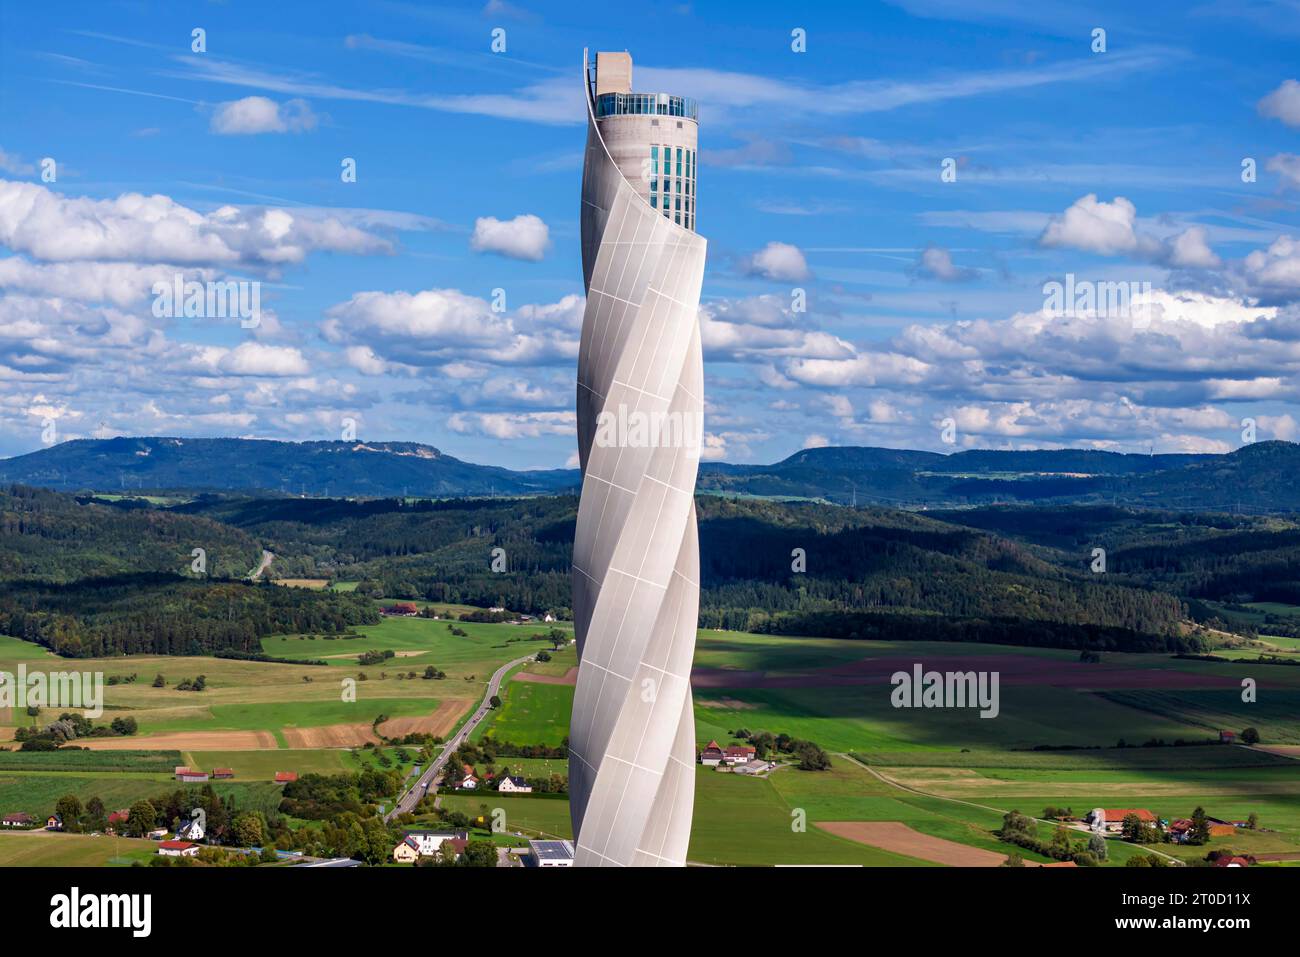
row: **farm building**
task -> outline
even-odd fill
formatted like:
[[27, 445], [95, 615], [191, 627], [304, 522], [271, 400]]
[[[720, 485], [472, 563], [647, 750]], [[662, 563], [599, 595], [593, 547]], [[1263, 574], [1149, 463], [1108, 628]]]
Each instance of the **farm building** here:
[[28, 827], [35, 823], [35, 819], [31, 815], [24, 812], [16, 812], [4, 816], [0, 823], [5, 827]]
[[274, 779], [275, 783], [280, 784], [296, 782], [298, 780], [298, 776], [296, 772], [288, 771], [276, 771]]
[[565, 840], [529, 840], [530, 853], [529, 858], [532, 866], [543, 867], [573, 867], [574, 850], [572, 842]]
[[1157, 820], [1156, 816], [1150, 811], [1146, 809], [1116, 808], [1107, 809], [1096, 808], [1085, 817], [1085, 821], [1091, 826], [1094, 831], [1116, 833], [1122, 831], [1124, 818], [1130, 815], [1135, 815], [1145, 824], [1154, 824]]
[[1226, 730], [1221, 730], [1219, 733], [1219, 739], [1221, 743], [1226, 743], [1230, 744], [1235, 743], [1237, 737], [1235, 732]]
[[531, 793], [532, 789], [527, 780], [521, 777], [507, 775], [502, 777], [498, 785], [497, 790], [501, 792], [510, 793]]
[[234, 769], [226, 768], [216, 768], [210, 773], [213, 780], [222, 779], [230, 779], [235, 777]]
[[1213, 861], [1213, 866], [1218, 867], [1249, 867], [1251, 863], [1249, 859], [1241, 856], [1220, 856]]
[[418, 615], [420, 610], [418, 605], [410, 602], [397, 602], [392, 605], [381, 608], [382, 615], [390, 616], [411, 616]]
[[762, 774], [772, 769], [776, 766], [771, 762], [755, 760], [745, 761], [734, 766], [735, 773], [750, 774]]
[[203, 783], [209, 781], [209, 775], [205, 772], [188, 769], [182, 772], [178, 772], [176, 775], [177, 780], [183, 783]]
[[751, 745], [746, 744], [742, 745], [731, 745], [723, 750], [723, 760], [725, 764], [733, 765], [752, 760], [756, 755], [756, 748]]
[[157, 854], [161, 856], [182, 857], [189, 857], [196, 856], [199, 850], [199, 845], [187, 841], [169, 840], [159, 844]]
[[127, 808], [111, 812], [108, 816], [107, 825], [107, 831], [114, 834], [120, 827], [125, 825], [129, 817], [129, 812]]
[[717, 766], [723, 761], [724, 755], [722, 748], [718, 745], [716, 741], [711, 741], [700, 753], [699, 759], [701, 764], [707, 766]]
[[61, 817], [57, 814], [52, 814], [47, 818], [46, 827], [47, 830], [63, 830], [63, 823]]

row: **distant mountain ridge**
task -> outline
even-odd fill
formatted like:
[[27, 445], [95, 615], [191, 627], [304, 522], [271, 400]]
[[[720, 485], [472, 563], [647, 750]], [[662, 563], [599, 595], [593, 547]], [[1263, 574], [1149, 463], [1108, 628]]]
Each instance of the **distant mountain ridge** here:
[[577, 485], [576, 472], [562, 470], [527, 472], [463, 462], [431, 446], [410, 442], [314, 441], [304, 442], [226, 438], [125, 437], [101, 440], [73, 440], [46, 449], [0, 461], [0, 480], [63, 490], [131, 491], [140, 489], [261, 490], [294, 494], [382, 497], [408, 495], [443, 497], [542, 494]]
[[[1300, 510], [1300, 444], [1269, 440], [1223, 454], [1129, 454], [1087, 449], [1035, 450], [968, 450], [952, 453], [870, 447], [806, 448], [773, 465], [702, 463], [698, 487], [703, 494], [822, 499], [841, 504], [880, 504], [912, 508], [957, 507], [995, 503], [1111, 503], [1171, 508], [1287, 512]], [[522, 471], [465, 462], [419, 442], [296, 442], [226, 438], [127, 437], [102, 440], [77, 440], [0, 461], [0, 481], [71, 491], [129, 492], [138, 490], [259, 491], [338, 497], [468, 497], [552, 494], [575, 491], [581, 481], [577, 469]]]

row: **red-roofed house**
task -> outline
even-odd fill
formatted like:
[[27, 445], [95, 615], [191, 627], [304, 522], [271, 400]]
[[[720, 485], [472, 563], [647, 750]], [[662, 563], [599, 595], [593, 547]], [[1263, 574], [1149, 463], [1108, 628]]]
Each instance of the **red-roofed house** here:
[[199, 850], [199, 845], [186, 841], [169, 840], [161, 842], [158, 846], [157, 854], [162, 856], [185, 857], [196, 856]]
[[235, 774], [232, 768], [215, 768], [211, 773], [211, 777], [214, 779], [227, 779], [234, 778]]
[[28, 827], [34, 823], [34, 818], [29, 814], [25, 812], [16, 812], [4, 816], [2, 823], [4, 827]]
[[731, 745], [724, 749], [723, 754], [723, 761], [729, 765], [746, 762], [752, 760], [756, 755], [756, 749], [753, 745]]
[[1098, 808], [1092, 811], [1085, 817], [1085, 821], [1090, 824], [1095, 831], [1118, 832], [1122, 830], [1124, 819], [1130, 815], [1135, 815], [1145, 824], [1154, 824], [1157, 820], [1156, 816], [1147, 809], [1115, 808], [1106, 809]]
[[708, 766], [717, 766], [723, 761], [724, 753], [722, 749], [716, 741], [710, 741], [708, 745], [701, 751], [699, 760], [701, 764]]
[[298, 780], [298, 773], [290, 771], [276, 771], [274, 781], [281, 784], [295, 782]]
[[1221, 730], [1219, 733], [1219, 739], [1221, 743], [1226, 743], [1230, 744], [1235, 743], [1237, 737], [1235, 732], [1226, 730]]
[[1244, 857], [1236, 856], [1229, 857], [1225, 855], [1215, 859], [1213, 866], [1218, 867], [1246, 867], [1250, 866], [1250, 860]]
[[202, 783], [209, 781], [209, 775], [205, 772], [193, 770], [185, 770], [176, 774], [177, 780], [183, 783]]
[[121, 809], [116, 811], [110, 812], [107, 823], [107, 831], [114, 834], [118, 829], [126, 824], [129, 818], [129, 813], [128, 809]]

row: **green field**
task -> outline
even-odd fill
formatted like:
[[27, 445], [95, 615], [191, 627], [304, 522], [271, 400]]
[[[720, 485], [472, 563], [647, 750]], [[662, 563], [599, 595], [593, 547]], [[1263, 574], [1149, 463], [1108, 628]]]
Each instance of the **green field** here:
[[356, 770], [357, 764], [352, 760], [348, 751], [341, 749], [281, 749], [275, 750], [231, 751], [184, 751], [180, 763], [196, 769], [210, 772], [213, 768], [231, 768], [235, 773], [235, 781], [273, 781], [276, 771], [293, 771], [301, 775], [310, 773], [335, 774]]
[[1072, 751], [935, 751], [931, 750], [854, 752], [853, 757], [865, 764], [882, 767], [990, 768], [1064, 770], [1177, 770], [1255, 767], [1288, 767], [1296, 764], [1291, 758], [1238, 747], [1210, 745], [1201, 747], [1113, 748]]
[[[1300, 669], [1107, 653], [1104, 665], [1151, 673], [1152, 687], [1081, 690], [1005, 681], [997, 719], [982, 719], [974, 709], [894, 709], [887, 681], [854, 684], [820, 681], [817, 674], [869, 658], [982, 657], [993, 671], [1003, 662], [1077, 662], [1077, 653], [1065, 650], [799, 638], [701, 631], [696, 662], [710, 681], [695, 691], [696, 740], [730, 742], [736, 729], [764, 730], [812, 740], [834, 755], [831, 772], [803, 772], [789, 766], [761, 779], [698, 768], [690, 859], [702, 863], [911, 865], [919, 861], [828, 834], [815, 825], [835, 821], [899, 821], [921, 833], [1000, 853], [1012, 852], [993, 835], [1007, 809], [1038, 815], [1046, 805], [1071, 806], [1080, 815], [1095, 806], [1146, 807], [1164, 818], [1187, 816], [1198, 803], [1217, 818], [1242, 819], [1255, 812], [1265, 830], [1215, 842], [1243, 852], [1300, 851], [1300, 761], [1227, 745], [1116, 749], [1118, 739], [1138, 745], [1150, 738], [1204, 740], [1223, 728], [1258, 727], [1266, 743], [1300, 742]], [[108, 687], [105, 720], [123, 712], [137, 717], [141, 732], [268, 731], [279, 748], [258, 751], [186, 749], [152, 752], [0, 752], [0, 812], [48, 813], [62, 794], [98, 795], [112, 808], [175, 790], [171, 766], [233, 767], [237, 778], [214, 784], [219, 793], [235, 793], [241, 807], [276, 808], [280, 791], [269, 782], [275, 771], [334, 773], [376, 765], [382, 752], [396, 766], [396, 749], [288, 749], [283, 729], [365, 723], [382, 713], [395, 717], [431, 714], [441, 700], [471, 702], [481, 697], [487, 677], [503, 663], [549, 644], [519, 640], [551, 626], [453, 623], [468, 636], [453, 636], [444, 620], [389, 618], [353, 641], [278, 637], [263, 641], [268, 654], [310, 658], [388, 648], [403, 655], [362, 669], [352, 657], [330, 658], [331, 667], [195, 658], [134, 657], [82, 661], [74, 665], [138, 680]], [[559, 746], [568, 733], [573, 686], [509, 680], [502, 687], [502, 704], [474, 733], [501, 741]], [[475, 816], [502, 806], [512, 829], [568, 837], [568, 800], [483, 794], [443, 794], [443, 806]], [[12, 670], [17, 661], [65, 666], [36, 646], [0, 636], [0, 669]], [[568, 771], [566, 760], [500, 759], [497, 769], [532, 777]], [[536, 674], [563, 676], [577, 661], [572, 645], [524, 668]], [[1254, 676], [1260, 683], [1259, 703], [1244, 706], [1237, 691], [1221, 683]], [[179, 678], [205, 673], [209, 689], [201, 693], [175, 691]], [[357, 704], [340, 701], [340, 681], [361, 672]], [[446, 680], [398, 679], [397, 673], [421, 672], [428, 663], [447, 671]], [[1186, 859], [1201, 858], [1208, 849], [1159, 845], [1157, 849]], [[1112, 865], [1144, 851], [1111, 841]], [[1168, 671], [1191, 688], [1159, 690]], [[1038, 745], [1088, 746], [1078, 750], [1030, 751]], [[797, 809], [807, 815], [807, 830], [791, 829]], [[165, 674], [165, 688], [150, 687], [158, 672]]]
[[105, 751], [75, 750], [66, 748], [51, 752], [0, 751], [0, 770], [36, 772], [124, 772], [171, 775], [177, 765], [182, 763], [180, 751]]
[[473, 739], [479, 740], [486, 735], [503, 742], [557, 746], [567, 737], [574, 690], [571, 686], [518, 681], [511, 681], [504, 684], [503, 705], [474, 730]]
[[528, 834], [569, 839], [572, 835], [568, 800], [559, 798], [500, 795], [494, 792], [486, 791], [477, 795], [447, 794], [442, 797], [442, 806], [449, 810], [457, 810], [475, 819], [481, 816], [490, 821], [494, 809], [500, 808], [505, 811], [507, 830], [522, 830]]
[[[59, 798], [73, 793], [85, 804], [91, 797], [98, 796], [109, 809], [128, 807], [134, 802], [143, 799], [151, 800], [171, 793], [179, 789], [188, 790], [194, 785], [179, 785], [170, 775], [134, 776], [106, 773], [100, 774], [0, 772], [0, 814], [24, 811], [38, 817], [44, 817], [52, 813]], [[246, 783], [218, 781], [211, 784], [218, 796], [232, 795], [241, 809], [258, 809], [268, 812], [277, 810], [280, 799], [280, 788], [268, 782], [252, 782]]]
[[1196, 726], [1203, 737], [1208, 732], [1215, 736], [1221, 728], [1240, 732], [1243, 727], [1251, 726], [1258, 730], [1263, 744], [1300, 744], [1300, 691], [1269, 688], [1268, 683], [1272, 670], [1293, 670], [1282, 666], [1262, 666], [1267, 670], [1260, 675], [1260, 689], [1257, 702], [1243, 703], [1240, 691], [1212, 689], [1189, 691], [1108, 691], [1099, 693], [1107, 700], [1154, 715]]
[[138, 862], [146, 863], [157, 854], [157, 844], [147, 840], [101, 836], [63, 834], [47, 832], [21, 833], [0, 833], [0, 867], [21, 867], [25, 866], [56, 867], [74, 866], [79, 867], [130, 866]]

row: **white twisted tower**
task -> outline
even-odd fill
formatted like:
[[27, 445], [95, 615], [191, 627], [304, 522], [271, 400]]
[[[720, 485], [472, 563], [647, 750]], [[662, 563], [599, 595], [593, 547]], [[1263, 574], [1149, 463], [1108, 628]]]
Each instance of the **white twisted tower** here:
[[694, 232], [697, 127], [695, 102], [678, 96], [631, 93], [631, 56], [599, 52], [593, 77], [584, 52], [584, 77], [589, 119], [583, 179], [581, 225], [586, 302], [578, 365], [577, 424], [583, 482], [574, 542], [573, 607], [580, 663], [570, 733], [570, 800], [578, 866], [684, 866], [693, 810], [695, 744], [690, 679], [697, 623], [699, 563], [694, 494], [702, 431], [703, 376], [698, 309], [707, 242]]

